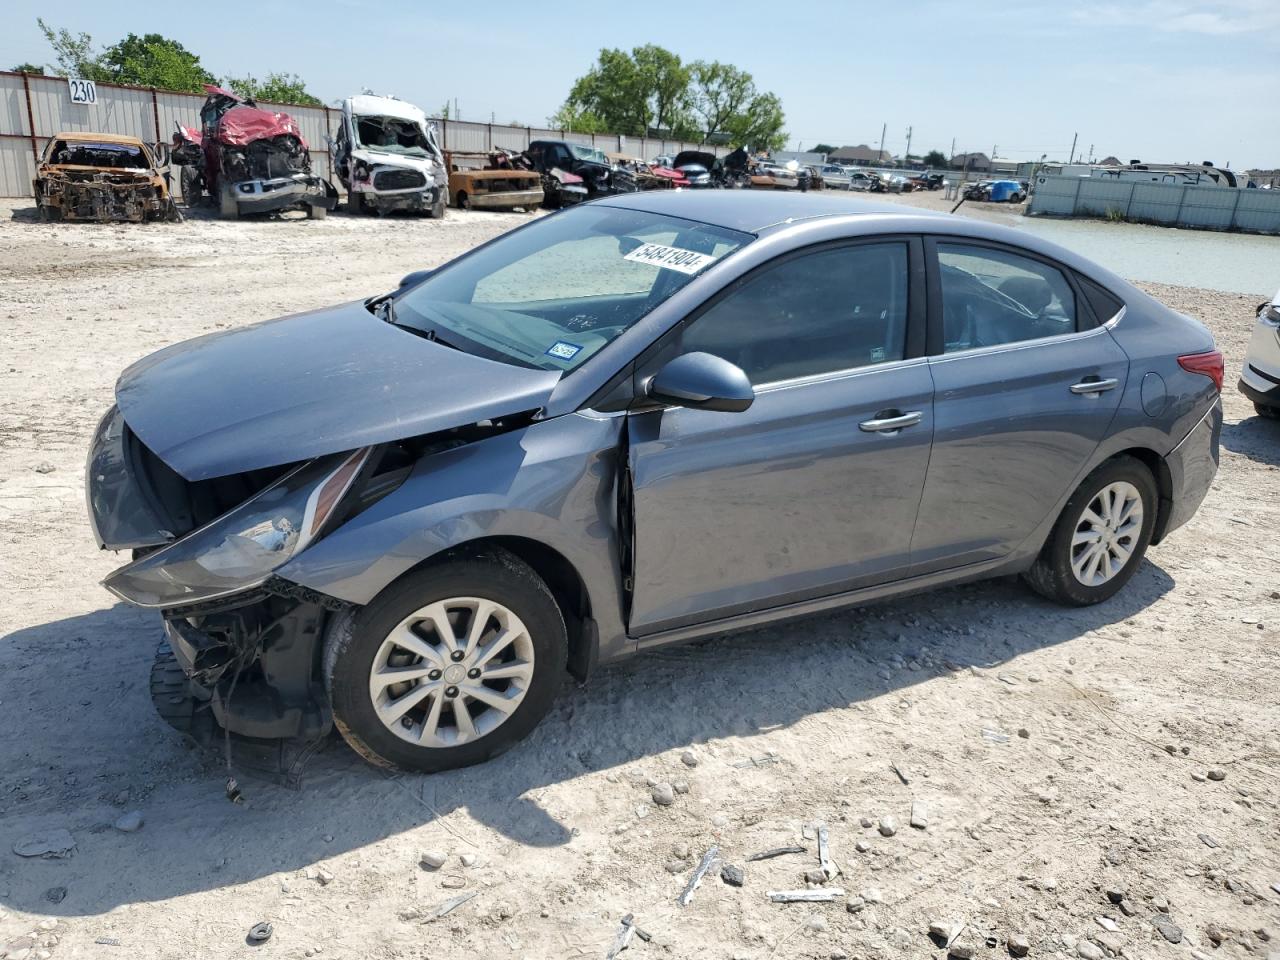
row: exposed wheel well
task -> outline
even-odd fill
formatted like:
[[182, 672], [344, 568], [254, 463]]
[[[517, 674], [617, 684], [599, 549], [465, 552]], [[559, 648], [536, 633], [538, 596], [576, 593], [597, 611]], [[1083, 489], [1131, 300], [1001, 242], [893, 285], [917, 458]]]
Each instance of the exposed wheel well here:
[[1148, 467], [1156, 482], [1159, 498], [1158, 510], [1155, 524], [1153, 528], [1151, 543], [1156, 545], [1164, 536], [1172, 508], [1173, 485], [1171, 473], [1163, 457], [1148, 448], [1135, 447], [1117, 452], [1110, 459], [1124, 456], [1128, 456], [1138, 460]]
[[466, 542], [428, 559], [421, 566], [444, 562], [461, 555], [473, 555], [495, 547], [513, 554], [531, 567], [547, 584], [562, 612], [568, 633], [568, 667], [571, 674], [580, 681], [585, 682], [597, 662], [598, 640], [595, 623], [591, 616], [590, 599], [580, 575], [571, 562], [557, 551], [536, 540], [511, 536], [495, 536]]

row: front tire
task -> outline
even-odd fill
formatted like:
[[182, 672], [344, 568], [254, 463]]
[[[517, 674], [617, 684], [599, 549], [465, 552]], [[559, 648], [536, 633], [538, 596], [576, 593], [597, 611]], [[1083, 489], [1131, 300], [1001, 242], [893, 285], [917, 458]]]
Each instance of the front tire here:
[[496, 550], [479, 555], [452, 559], [403, 576], [332, 633], [325, 646], [324, 676], [338, 730], [356, 751], [375, 764], [434, 773], [486, 761], [523, 739], [550, 709], [567, 669], [567, 633], [561, 610], [546, 585], [530, 567], [508, 552]]
[[1158, 491], [1150, 470], [1141, 462], [1127, 455], [1106, 461], [1093, 471], [1070, 497], [1033, 567], [1023, 577], [1035, 592], [1066, 606], [1087, 606], [1107, 600], [1125, 585], [1140, 565], [1152, 535], [1158, 507]]

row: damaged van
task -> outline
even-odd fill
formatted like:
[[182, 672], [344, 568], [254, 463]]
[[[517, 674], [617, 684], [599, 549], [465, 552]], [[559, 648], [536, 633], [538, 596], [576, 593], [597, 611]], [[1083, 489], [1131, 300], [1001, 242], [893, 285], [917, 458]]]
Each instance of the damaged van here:
[[449, 195], [448, 167], [436, 137], [434, 125], [428, 121], [424, 112], [412, 104], [390, 97], [359, 95], [343, 100], [338, 130], [330, 143], [333, 168], [347, 191], [349, 209], [355, 213], [373, 211], [382, 214], [395, 210], [420, 211], [434, 218], [443, 218]]

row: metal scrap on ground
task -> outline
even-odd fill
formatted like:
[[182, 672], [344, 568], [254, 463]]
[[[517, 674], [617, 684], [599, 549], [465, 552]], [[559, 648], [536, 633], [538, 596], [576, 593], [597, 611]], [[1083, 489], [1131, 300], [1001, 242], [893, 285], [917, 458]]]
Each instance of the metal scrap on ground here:
[[700, 862], [690, 878], [685, 888], [678, 898], [677, 903], [683, 907], [690, 903], [694, 892], [719, 855], [719, 846], [713, 845], [704, 854]]
[[745, 859], [749, 862], [759, 861], [774, 858], [782, 855], [803, 853], [807, 852], [807, 848], [797, 845], [774, 848], [750, 855]]
[[777, 891], [768, 891], [767, 895], [770, 901], [777, 903], [802, 902], [830, 902], [845, 896], [845, 889], [833, 887], [829, 888]]
[[830, 881], [840, 874], [840, 869], [830, 857], [828, 826], [824, 823], [818, 823], [817, 828], [818, 850], [819, 863], [826, 880]]

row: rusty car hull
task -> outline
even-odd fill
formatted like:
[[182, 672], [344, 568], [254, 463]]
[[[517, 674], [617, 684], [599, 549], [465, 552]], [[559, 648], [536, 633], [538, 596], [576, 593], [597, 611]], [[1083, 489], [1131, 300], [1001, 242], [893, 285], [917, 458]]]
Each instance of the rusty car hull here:
[[32, 185], [40, 216], [44, 221], [141, 222], [159, 220], [182, 220], [168, 189], [167, 163], [159, 159], [153, 150], [137, 138], [110, 134], [63, 132], [50, 139], [41, 156]]
[[456, 206], [463, 209], [497, 209], [504, 210], [519, 207], [531, 210], [541, 205], [545, 197], [541, 176], [537, 172], [513, 170], [472, 169], [454, 169], [449, 173], [449, 193]]

